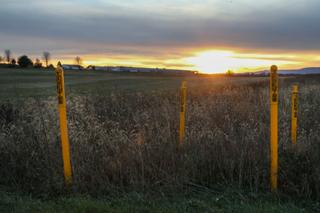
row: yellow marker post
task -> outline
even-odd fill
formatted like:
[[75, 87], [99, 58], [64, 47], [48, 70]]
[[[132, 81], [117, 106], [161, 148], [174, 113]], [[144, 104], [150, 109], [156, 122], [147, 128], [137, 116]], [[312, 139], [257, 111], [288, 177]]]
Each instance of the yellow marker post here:
[[278, 168], [278, 79], [277, 70], [278, 70], [277, 66], [273, 65], [272, 67], [271, 65], [270, 82], [270, 114], [271, 112], [270, 119], [270, 157], [271, 161], [270, 168], [270, 180], [271, 188], [272, 192], [277, 190]]
[[292, 144], [296, 144], [297, 140], [297, 123], [298, 105], [298, 85], [293, 85], [292, 92], [292, 111], [291, 128], [291, 134]]
[[186, 90], [187, 90], [186, 86], [186, 82], [184, 80], [182, 83], [181, 90], [181, 94], [180, 111], [180, 121], [179, 138], [179, 145], [182, 145], [184, 143], [185, 131], [185, 120], [186, 102]]
[[58, 98], [58, 104], [60, 119], [61, 142], [62, 146], [62, 155], [63, 159], [64, 173], [65, 181], [66, 185], [70, 185], [72, 182], [71, 159], [70, 161], [70, 148], [68, 136], [67, 122], [66, 105], [65, 91], [64, 84], [64, 73], [63, 69], [59, 63], [56, 69], [57, 92]]

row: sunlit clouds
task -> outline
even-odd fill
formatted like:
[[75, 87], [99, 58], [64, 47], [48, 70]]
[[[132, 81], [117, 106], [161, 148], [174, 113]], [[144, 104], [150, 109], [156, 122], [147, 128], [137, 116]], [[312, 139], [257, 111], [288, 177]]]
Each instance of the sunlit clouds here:
[[86, 65], [94, 64], [99, 65], [124, 66], [156, 67], [162, 68], [167, 67], [167, 68], [184, 69], [196, 70], [205, 73], [224, 73], [229, 70], [236, 72], [243, 72], [258, 71], [266, 69], [272, 64], [276, 64], [283, 69], [301, 68], [307, 65], [311, 66], [315, 66], [320, 62], [319, 58], [316, 54], [296, 53], [291, 55], [283, 53], [281, 54], [257, 54], [245, 52], [237, 52], [229, 50], [189, 50], [189, 53], [186, 49], [186, 55], [179, 55], [173, 59], [166, 59], [166, 54], [159, 55], [159, 58], [152, 56], [148, 56], [116, 55], [105, 57], [98, 55], [89, 55], [85, 56], [84, 63]]
[[239, 54], [229, 51], [217, 50], [219, 51], [210, 51], [197, 53], [192, 57], [185, 58], [186, 62], [193, 65], [196, 69], [206, 73], [224, 73], [228, 70], [231, 70], [237, 72], [252, 71], [257, 70], [261, 70], [273, 63], [280, 65], [288, 65], [297, 64], [297, 62], [293, 61], [277, 60], [276, 56], [264, 55]]
[[212, 73], [230, 70], [241, 72], [265, 69], [272, 64], [277, 64], [282, 68], [298, 68], [310, 66], [320, 66], [319, 58], [320, 52], [320, 14], [318, 10], [320, 6], [320, 0], [266, 0], [262, 1], [248, 0], [205, 0], [201, 1], [187, 0], [165, 0], [161, 1], [151, 0], [133, 0], [129, 1], [103, 0], [30, 0], [26, 1], [12, 0], [1, 0], [0, 13], [0, 41], [2, 49], [10, 49], [15, 57], [26, 54], [33, 58], [39, 58], [43, 51], [50, 51], [53, 63], [59, 60], [71, 64], [76, 56], [80, 56], [83, 60], [84, 65], [94, 64], [98, 65], [160, 67], [197, 70]]

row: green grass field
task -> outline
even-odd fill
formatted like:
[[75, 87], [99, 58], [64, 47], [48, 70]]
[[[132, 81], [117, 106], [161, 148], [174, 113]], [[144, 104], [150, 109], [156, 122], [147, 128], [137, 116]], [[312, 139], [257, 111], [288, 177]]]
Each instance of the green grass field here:
[[[74, 179], [72, 190], [65, 190], [63, 179], [57, 108], [55, 75], [53, 71], [32, 69], [0, 69], [0, 212], [319, 212], [320, 186], [320, 115], [319, 111], [320, 101], [320, 76], [280, 77], [279, 114], [279, 193], [273, 195], [269, 191], [269, 83], [267, 77], [223, 77], [201, 76], [185, 77], [148, 74], [65, 71], [68, 117], [68, 123]], [[186, 139], [183, 149], [177, 149], [179, 110], [179, 88], [183, 80], [187, 81]], [[291, 88], [292, 83], [299, 83], [298, 142], [296, 148], [290, 145]]]
[[[66, 90], [68, 94], [91, 94], [106, 93], [119, 90], [124, 91], [143, 91], [162, 88], [163, 89], [171, 89], [179, 86], [182, 77], [170, 77], [170, 78], [159, 75], [155, 75], [128, 73], [124, 74], [120, 73], [115, 73], [80, 71], [66, 71], [65, 76]], [[54, 71], [50, 70], [46, 70], [32, 69], [28, 70], [16, 69], [0, 69], [0, 97], [3, 99], [13, 99], [29, 97], [41, 97], [56, 96], [56, 84]]]
[[[246, 83], [249, 81], [255, 82], [267, 79], [263, 78], [259, 78], [255, 79], [245, 78], [236, 79], [220, 77], [213, 82], [202, 80], [205, 79], [209, 79], [212, 77], [196, 77], [170, 76], [162, 74], [138, 73], [109, 73], [102, 71], [65, 71], [65, 79], [66, 93], [73, 95], [92, 95], [103, 94], [120, 91], [125, 92], [133, 92], [137, 91], [142, 92], [148, 92], [156, 90], [175, 90], [179, 88], [183, 79], [188, 80], [188, 87], [197, 87], [213, 83], [212, 86], [214, 86], [236, 82], [237, 84]], [[2, 69], [0, 71], [0, 96], [2, 100], [7, 99], [12, 100], [30, 97], [40, 97], [44, 98], [56, 95], [56, 85], [55, 74], [53, 70], [37, 69]]]

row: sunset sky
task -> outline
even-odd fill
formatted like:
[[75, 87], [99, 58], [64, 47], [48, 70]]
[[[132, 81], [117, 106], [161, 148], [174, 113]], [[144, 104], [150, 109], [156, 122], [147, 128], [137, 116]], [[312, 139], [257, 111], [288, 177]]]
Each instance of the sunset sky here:
[[59, 0], [0, 0], [0, 52], [10, 48], [15, 58], [25, 53], [33, 59], [41, 57], [43, 51], [49, 51], [52, 56], [52, 64], [59, 60], [65, 63], [73, 63], [73, 59], [78, 55], [83, 58], [84, 65], [117, 65], [188, 69], [209, 73], [224, 72], [229, 69], [239, 72], [261, 70], [267, 69], [271, 64], [277, 64], [281, 69], [314, 66], [320, 66], [320, 0], [198, 0]]

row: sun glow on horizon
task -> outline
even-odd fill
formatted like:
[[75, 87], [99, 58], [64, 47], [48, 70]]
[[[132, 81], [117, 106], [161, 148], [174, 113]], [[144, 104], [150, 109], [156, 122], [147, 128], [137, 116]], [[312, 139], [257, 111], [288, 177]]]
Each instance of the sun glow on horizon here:
[[[284, 52], [286, 51], [272, 53], [268, 52], [255, 52], [243, 50], [221, 49], [186, 49], [175, 55], [164, 53], [154, 56], [138, 54], [96, 54], [80, 55], [83, 63], [82, 65], [86, 67], [90, 65], [101, 66], [128, 66], [133, 67], [156, 68], [176, 69], [185, 70], [193, 70], [202, 73], [225, 73], [229, 70], [240, 73], [241, 72], [253, 72], [268, 69], [273, 63], [284, 69], [297, 69], [310, 66], [319, 66], [320, 60], [318, 52], [310, 52], [306, 53], [302, 52]], [[75, 63], [74, 56], [72, 55], [66, 55], [60, 58], [62, 63]], [[57, 60], [53, 58], [50, 63], [56, 64]]]
[[263, 56], [265, 55], [239, 54], [232, 51], [218, 50], [213, 50], [211, 51], [197, 52], [194, 56], [188, 57], [184, 59], [186, 63], [193, 65], [195, 69], [201, 72], [206, 73], [224, 73], [229, 70], [235, 71], [236, 72], [255, 71], [263, 69], [264, 67], [268, 67], [272, 64], [283, 65], [290, 65], [297, 64], [297, 62], [286, 60], [280, 60], [275, 57], [269, 55]]

